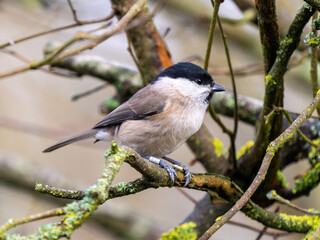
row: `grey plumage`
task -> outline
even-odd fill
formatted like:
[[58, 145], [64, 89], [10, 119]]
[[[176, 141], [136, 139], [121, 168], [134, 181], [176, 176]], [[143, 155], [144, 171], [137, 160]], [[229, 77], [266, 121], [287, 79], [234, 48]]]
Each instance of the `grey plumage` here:
[[89, 138], [91, 138], [95, 136], [98, 130], [92, 129], [82, 132], [79, 133], [59, 142], [52, 146], [44, 150], [43, 152], [50, 152], [75, 142]]

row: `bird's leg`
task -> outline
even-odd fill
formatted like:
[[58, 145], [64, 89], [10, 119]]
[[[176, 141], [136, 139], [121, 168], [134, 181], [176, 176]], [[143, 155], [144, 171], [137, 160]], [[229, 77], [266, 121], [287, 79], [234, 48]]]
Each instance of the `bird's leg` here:
[[164, 156], [163, 159], [164, 159], [175, 165], [179, 166], [180, 167], [184, 170], [185, 176], [185, 182], [184, 187], [187, 186], [191, 179], [191, 174], [189, 170], [185, 165], [180, 162], [166, 156]]
[[173, 167], [169, 165], [169, 164], [162, 160], [158, 158], [152, 157], [154, 156], [141, 155], [142, 157], [147, 159], [152, 163], [159, 165], [160, 167], [165, 169], [168, 172], [171, 184], [172, 187], [174, 185], [174, 181], [177, 176], [176, 172], [173, 168]]

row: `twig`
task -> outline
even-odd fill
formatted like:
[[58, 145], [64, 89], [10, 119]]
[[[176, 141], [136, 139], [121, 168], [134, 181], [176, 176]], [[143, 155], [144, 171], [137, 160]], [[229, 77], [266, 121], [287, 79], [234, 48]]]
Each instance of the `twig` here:
[[[242, 222], [236, 222], [231, 220], [226, 223], [229, 224], [240, 227], [253, 231], [258, 233], [262, 231], [261, 230], [246, 224], [240, 223]], [[285, 236], [289, 234], [291, 234], [286, 232], [284, 233], [276, 233], [268, 232], [264, 232], [265, 235], [276, 237], [280, 237]]]
[[0, 78], [4, 78], [9, 76], [24, 72], [28, 70], [35, 69], [39, 68], [49, 63], [58, 55], [65, 49], [71, 45], [78, 40], [87, 39], [86, 35], [84, 35], [80, 33], [79, 33], [59, 47], [53, 52], [44, 57], [42, 60], [36, 61], [32, 61], [29, 65], [17, 68], [13, 70], [8, 71], [1, 74], [0, 73]]
[[310, 117], [317, 106], [320, 100], [320, 92], [319, 90], [311, 105], [305, 109], [299, 117], [278, 137], [270, 143], [261, 165], [259, 170], [256, 176], [249, 187], [240, 199], [236, 203], [227, 213], [223, 215], [221, 219], [211, 226], [199, 240], [204, 240], [208, 239], [229, 220], [242, 208], [251, 197], [256, 190], [264, 179], [267, 173], [268, 168], [269, 168], [271, 161], [279, 148], [281, 146], [290, 139], [297, 130], [306, 119]]
[[114, 17], [114, 12], [111, 12], [109, 15], [103, 18], [94, 20], [84, 21], [79, 21], [76, 23], [70, 24], [65, 26], [59, 27], [44, 31], [40, 32], [24, 37], [6, 42], [7, 43], [0, 44], [0, 49], [28, 40], [34, 38], [47, 34], [59, 31], [64, 30], [75, 27], [85, 25], [97, 23], [107, 21]]
[[300, 211], [307, 214], [315, 215], [319, 215], [320, 213], [320, 212], [314, 209], [305, 209], [298, 206], [292, 203], [288, 200], [280, 196], [275, 190], [272, 190], [266, 194], [267, 198], [270, 200], [275, 200], [292, 208]]
[[144, 72], [140, 65], [138, 60], [135, 55], [133, 51], [130, 37], [129, 33], [126, 30], [127, 45], [128, 43], [127, 49], [138, 70], [140, 74], [142, 79], [145, 86], [148, 84], [147, 80], [145, 79]]
[[265, 226], [263, 228], [259, 233], [259, 234], [255, 240], [259, 240], [264, 236], [262, 235], [266, 234], [266, 232], [268, 228], [269, 227]]
[[[268, 227], [266, 226], [265, 225], [261, 231], [259, 231], [259, 235], [257, 236], [256, 240], [260, 240], [263, 236], [264, 234], [265, 236], [268, 232], [267, 233]], [[280, 208], [281, 207], [277, 207], [275, 211], [276, 212], [278, 212]], [[273, 236], [274, 238], [279, 236]]]
[[81, 23], [78, 19], [77, 17], [76, 10], [75, 10], [71, 1], [72, 0], [67, 0], [68, 4], [70, 8], [75, 22], [79, 24]]
[[[312, 141], [306, 136], [302, 132], [299, 128], [297, 131], [301, 138], [312, 146], [318, 149], [320, 149], [320, 146], [316, 144]], [[283, 113], [291, 125], [293, 122], [293, 121], [288, 111], [280, 107], [276, 108], [278, 109], [283, 112]]]
[[103, 84], [102, 84], [91, 89], [85, 91], [81, 93], [76, 94], [72, 96], [71, 95], [71, 100], [74, 101], [78, 100], [83, 97], [90, 95], [99, 91], [107, 87], [108, 85], [109, 84], [105, 83]]
[[177, 188], [178, 191], [182, 194], [189, 200], [193, 203], [196, 204], [197, 202], [197, 200], [192, 197], [192, 196], [182, 189], [181, 188]]
[[214, 4], [213, 14], [211, 20], [209, 33], [207, 47], [205, 59], [204, 64], [204, 69], [207, 70], [208, 70], [209, 61], [211, 52], [212, 45], [214, 32], [216, 24], [216, 22], [218, 14], [220, 4], [220, 0], [215, 0], [213, 6]]
[[49, 194], [53, 196], [61, 198], [70, 199], [81, 200], [85, 196], [85, 192], [84, 191], [72, 190], [68, 190], [51, 186], [47, 185], [43, 185], [40, 183], [36, 183], [35, 188], [35, 190], [41, 193], [44, 193]]
[[[80, 77], [76, 74], [74, 74], [63, 72], [57, 71], [49, 68], [41, 67], [39, 69], [44, 72], [48, 73], [65, 77], [74, 78]], [[4, 49], [0, 49], [0, 51], [4, 53], [12, 56], [20, 60], [25, 63], [30, 64], [31, 64], [32, 61], [24, 56], [12, 50]]]
[[[318, 47], [317, 45], [315, 46], [311, 46], [310, 61], [311, 59], [310, 74], [312, 84], [312, 88], [313, 96], [314, 97], [319, 89], [318, 76]], [[312, 21], [318, 18], [318, 12], [316, 11], [313, 16], [312, 19]], [[317, 31], [316, 29], [312, 29], [312, 33], [313, 32], [315, 37], [317, 37]], [[317, 112], [320, 117], [320, 109], [318, 106], [317, 111]]]
[[236, 155], [235, 139], [237, 134], [238, 124], [239, 117], [238, 116], [238, 101], [236, 85], [232, 67], [230, 55], [228, 45], [224, 33], [221, 22], [218, 15], [217, 20], [218, 18], [218, 23], [221, 33], [221, 35], [223, 42], [227, 59], [229, 69], [231, 78], [233, 91], [234, 99], [234, 127], [232, 135], [230, 135], [231, 147], [231, 158], [235, 169], [237, 168]]
[[7, 223], [1, 226], [0, 227], [0, 239], [1, 237], [1, 233], [5, 232], [15, 227], [23, 224], [28, 223], [39, 220], [47, 218], [54, 216], [58, 216], [66, 214], [65, 213], [64, 208], [57, 208], [55, 209], [49, 210], [44, 212], [28, 216], [29, 217], [25, 217], [14, 219], [9, 219]]
[[210, 103], [209, 105], [209, 112], [211, 116], [221, 128], [223, 132], [227, 133], [230, 137], [233, 134], [231, 130], [226, 127], [217, 114], [214, 109], [212, 105]]

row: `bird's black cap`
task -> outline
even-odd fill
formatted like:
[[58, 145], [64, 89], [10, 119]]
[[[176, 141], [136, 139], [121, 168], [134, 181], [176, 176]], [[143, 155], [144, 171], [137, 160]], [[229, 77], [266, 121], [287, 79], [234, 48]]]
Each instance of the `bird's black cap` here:
[[187, 62], [181, 62], [167, 68], [158, 75], [152, 82], [152, 84], [156, 82], [162, 77], [169, 77], [174, 79], [179, 78], [185, 78], [190, 80], [191, 81], [196, 81], [197, 79], [201, 79], [205, 85], [209, 84], [213, 84], [213, 80], [209, 73], [202, 68], [194, 64]]

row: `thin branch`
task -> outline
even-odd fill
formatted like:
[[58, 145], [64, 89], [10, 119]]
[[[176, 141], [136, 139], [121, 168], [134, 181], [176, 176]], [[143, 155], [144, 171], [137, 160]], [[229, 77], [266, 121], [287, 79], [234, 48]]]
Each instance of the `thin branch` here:
[[[244, 65], [233, 67], [233, 72], [235, 76], [242, 77], [259, 74], [263, 74], [264, 72], [264, 68], [262, 63], [252, 63]], [[290, 59], [288, 66], [288, 70], [290, 70], [298, 66], [306, 60], [309, 55], [308, 49], [300, 53], [299, 56], [294, 56], [294, 57]], [[226, 67], [213, 67], [209, 65], [208, 70], [210, 74], [215, 76], [220, 75], [230, 75], [230, 72], [229, 67], [225, 68]], [[199, 56], [191, 56], [186, 58], [185, 57], [185, 61], [196, 61], [201, 63], [202, 65], [205, 61]]]
[[[311, 46], [311, 51], [310, 55], [311, 63], [310, 70], [310, 74], [312, 86], [313, 97], [314, 97], [319, 89], [318, 76], [318, 47], [316, 44], [315, 46]], [[312, 21], [318, 18], [318, 12], [316, 11], [313, 16], [312, 19]], [[312, 31], [313, 32], [315, 37], [317, 37], [317, 30], [313, 28]], [[317, 108], [317, 112], [320, 117], [320, 108]]]
[[[79, 76], [75, 74], [63, 72], [57, 71], [53, 69], [49, 68], [41, 67], [39, 69], [42, 71], [47, 73], [56, 75], [65, 77], [74, 78], [78, 78]], [[4, 53], [14, 57], [20, 60], [25, 63], [30, 64], [32, 63], [32, 61], [26, 57], [12, 50], [4, 49], [0, 49], [0, 51]]]
[[296, 132], [303, 122], [312, 115], [313, 112], [319, 103], [320, 99], [320, 91], [318, 91], [317, 95], [310, 106], [304, 110], [300, 116], [278, 137], [270, 143], [261, 165], [259, 170], [256, 176], [249, 187], [240, 199], [236, 203], [227, 213], [223, 215], [221, 219], [211, 226], [199, 240], [206, 240], [208, 239], [229, 220], [242, 208], [251, 197], [256, 190], [264, 179], [266, 175], [271, 162], [276, 153], [280, 146], [281, 146], [291, 138], [292, 138], [294, 132]]
[[47, 185], [43, 185], [40, 183], [36, 183], [35, 188], [35, 190], [41, 193], [45, 193], [60, 198], [71, 199], [80, 200], [84, 198], [85, 194], [85, 192], [84, 191], [74, 190], [68, 190], [51, 186]]
[[108, 86], [110, 85], [106, 83], [105, 83], [103, 84], [102, 84], [91, 89], [85, 91], [81, 93], [73, 94], [75, 95], [71, 96], [71, 100], [74, 101], [79, 100], [79, 99], [87, 96], [97, 92], [107, 87]]
[[314, 209], [305, 209], [298, 206], [294, 204], [288, 200], [282, 197], [274, 190], [273, 190], [266, 194], [266, 195], [269, 200], [275, 200], [292, 208], [300, 211], [307, 214], [315, 215], [319, 215], [320, 213], [320, 212]]
[[[305, 135], [299, 128], [297, 131], [301, 138], [312, 146], [318, 149], [320, 149], [320, 146], [312, 141], [306, 136]], [[285, 116], [291, 125], [293, 122], [293, 121], [288, 111], [280, 107], [278, 109], [283, 112]]]
[[[236, 222], [231, 220], [226, 223], [229, 224], [240, 227], [253, 231], [259, 233], [261, 232], [261, 230], [246, 224], [240, 223], [242, 222]], [[287, 235], [291, 233], [283, 232], [285, 233], [281, 233], [265, 232], [263, 233], [266, 235], [276, 237], [282, 237]]]
[[114, 12], [111, 12], [109, 15], [103, 18], [94, 20], [84, 21], [79, 21], [75, 23], [60, 27], [55, 28], [48, 30], [40, 32], [27, 36], [13, 40], [11, 40], [5, 43], [0, 44], [0, 49], [28, 40], [34, 38], [51, 33], [64, 30], [75, 27], [85, 25], [103, 22], [106, 21], [107, 21], [114, 17]]
[[234, 99], [234, 127], [233, 131], [231, 136], [230, 134], [231, 150], [230, 159], [231, 159], [235, 170], [237, 168], [236, 155], [235, 139], [237, 134], [239, 117], [238, 116], [238, 100], [236, 86], [235, 80], [233, 72], [229, 50], [229, 48], [224, 33], [221, 22], [218, 15], [217, 20], [218, 18], [218, 23], [221, 33], [221, 35], [223, 42], [227, 59], [229, 69], [231, 78], [233, 91]]
[[177, 188], [177, 190], [189, 200], [193, 203], [196, 204], [197, 202], [197, 200], [192, 197], [192, 196], [182, 189], [181, 188]]
[[59, 47], [53, 52], [44, 57], [42, 60], [37, 61], [33, 61], [29, 64], [27, 66], [23, 66], [0, 74], [0, 78], [4, 78], [10, 76], [27, 71], [27, 70], [36, 69], [41, 67], [49, 63], [58, 55], [65, 49], [71, 45], [75, 42], [79, 40], [87, 39], [87, 36], [82, 34], [83, 33], [77, 33], [74, 37], [70, 39], [62, 45]]
[[29, 217], [24, 217], [15, 219], [11, 219], [5, 224], [1, 226], [0, 227], [0, 239], [1, 237], [1, 233], [5, 232], [15, 227], [23, 224], [28, 223], [39, 220], [55, 216], [65, 215], [65, 211], [64, 208], [57, 208], [55, 209], [49, 210], [44, 212], [28, 216]]
[[207, 70], [208, 70], [209, 61], [211, 52], [212, 45], [214, 32], [215, 30], [216, 22], [218, 14], [220, 3], [221, 5], [220, 0], [216, 0], [215, 2], [214, 0], [214, 5], [213, 14], [211, 20], [209, 33], [207, 47], [205, 59], [204, 64], [204, 69]]
[[129, 33], [126, 30], [126, 34], [127, 44], [128, 44], [127, 49], [138, 70], [140, 74], [142, 79], [145, 86], [148, 84], [147, 80], [145, 79], [144, 72], [140, 65], [138, 60], [135, 55], [133, 51], [130, 37]]
[[221, 128], [223, 132], [227, 133], [229, 136], [233, 135], [233, 132], [229, 129], [226, 127], [217, 114], [214, 109], [212, 105], [213, 104], [209, 104], [209, 112], [211, 116]]
[[77, 15], [76, 10], [75, 10], [71, 1], [72, 0], [67, 0], [68, 4], [70, 8], [75, 22], [79, 24], [82, 23], [78, 20]]

